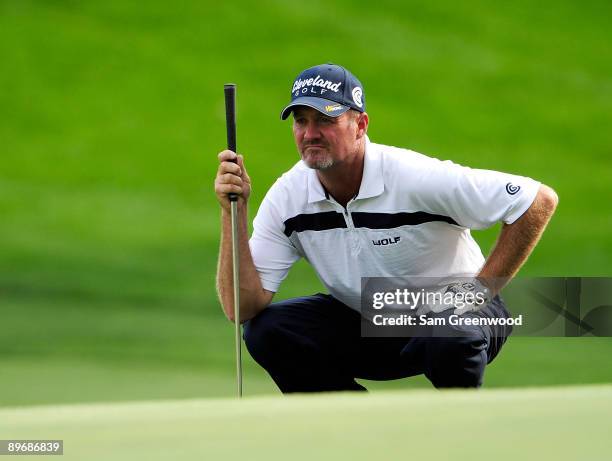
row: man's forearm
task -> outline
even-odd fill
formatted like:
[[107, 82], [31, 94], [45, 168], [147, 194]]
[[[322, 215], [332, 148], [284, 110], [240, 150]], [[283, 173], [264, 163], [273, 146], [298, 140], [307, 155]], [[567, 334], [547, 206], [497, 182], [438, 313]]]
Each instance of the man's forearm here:
[[496, 293], [500, 291], [516, 274], [525, 262], [535, 247], [555, 211], [558, 201], [556, 193], [549, 187], [542, 185], [534, 201], [528, 210], [516, 221], [510, 225], [504, 224], [495, 246], [477, 277]]
[[[238, 205], [238, 244], [240, 276], [240, 321], [243, 322], [257, 315], [271, 300], [271, 294], [263, 290], [259, 276], [253, 262], [248, 242], [247, 215], [246, 207]], [[221, 216], [221, 239], [217, 275], [217, 290], [225, 315], [234, 322], [232, 250], [231, 223], [231, 214], [222, 209]]]

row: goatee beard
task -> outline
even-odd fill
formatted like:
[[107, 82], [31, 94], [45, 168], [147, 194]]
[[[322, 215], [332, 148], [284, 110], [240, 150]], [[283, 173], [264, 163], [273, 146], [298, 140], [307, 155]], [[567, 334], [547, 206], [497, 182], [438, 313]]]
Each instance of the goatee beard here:
[[304, 162], [309, 168], [317, 170], [324, 170], [330, 168], [334, 163], [332, 159], [328, 157], [328, 158], [312, 161], [304, 160]]

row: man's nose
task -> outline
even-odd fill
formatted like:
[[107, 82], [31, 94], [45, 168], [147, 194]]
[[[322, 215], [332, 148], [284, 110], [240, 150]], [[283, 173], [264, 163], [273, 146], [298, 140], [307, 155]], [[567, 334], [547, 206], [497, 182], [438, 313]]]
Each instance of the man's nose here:
[[315, 122], [308, 122], [306, 125], [304, 136], [305, 139], [316, 139], [320, 138], [320, 131], [317, 123]]

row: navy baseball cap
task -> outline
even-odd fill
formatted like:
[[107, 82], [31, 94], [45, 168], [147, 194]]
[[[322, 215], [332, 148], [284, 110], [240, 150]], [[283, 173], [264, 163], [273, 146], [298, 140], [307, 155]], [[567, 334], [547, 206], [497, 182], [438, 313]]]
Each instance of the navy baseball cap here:
[[365, 98], [362, 85], [357, 78], [346, 69], [338, 65], [329, 63], [315, 66], [305, 70], [298, 75], [293, 84], [290, 104], [284, 108], [281, 114], [281, 119], [285, 121], [295, 106], [309, 106], [328, 116], [337, 117], [351, 109], [361, 112], [365, 112]]

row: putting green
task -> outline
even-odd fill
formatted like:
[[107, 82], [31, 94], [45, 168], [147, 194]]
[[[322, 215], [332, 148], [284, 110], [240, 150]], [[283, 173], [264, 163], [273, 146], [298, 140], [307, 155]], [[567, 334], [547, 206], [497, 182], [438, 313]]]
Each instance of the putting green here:
[[375, 394], [344, 394], [280, 397], [255, 397], [242, 400], [222, 399], [15, 408], [0, 410], [0, 433], [3, 438], [52, 438], [64, 440], [64, 459], [111, 460], [158, 460], [181, 459], [223, 460], [234, 459], [248, 460], [391, 459], [461, 459], [514, 460], [528, 458], [564, 460], [604, 459], [609, 451], [609, 435], [612, 431], [612, 385], [595, 386], [467, 391], [419, 391], [387, 392]]

